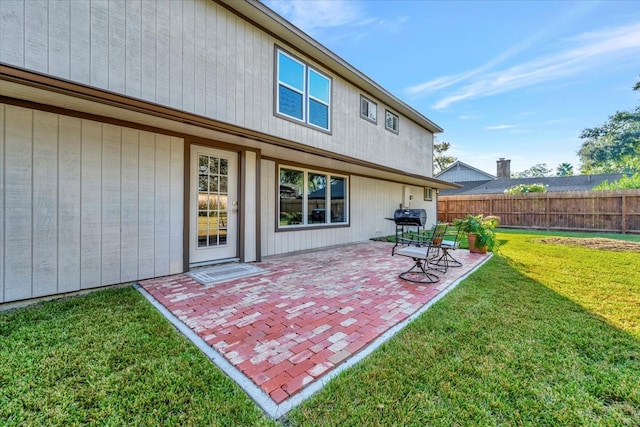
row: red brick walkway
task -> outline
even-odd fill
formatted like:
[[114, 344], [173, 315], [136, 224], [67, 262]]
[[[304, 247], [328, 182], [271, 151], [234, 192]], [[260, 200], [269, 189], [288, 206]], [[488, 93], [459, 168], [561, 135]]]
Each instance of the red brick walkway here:
[[379, 337], [386, 331], [416, 312], [454, 282], [486, 259], [486, 255], [471, 254], [466, 249], [452, 252], [464, 265], [460, 268], [450, 268], [447, 274], [437, 273], [442, 279], [436, 284], [419, 285], [399, 279], [398, 274], [412, 266], [412, 259], [400, 256], [391, 256], [392, 243], [368, 242], [359, 244], [271, 258], [255, 264], [268, 272], [208, 287], [202, 285], [183, 274], [139, 282], [145, 290], [253, 382], [278, 405], [335, 368]]

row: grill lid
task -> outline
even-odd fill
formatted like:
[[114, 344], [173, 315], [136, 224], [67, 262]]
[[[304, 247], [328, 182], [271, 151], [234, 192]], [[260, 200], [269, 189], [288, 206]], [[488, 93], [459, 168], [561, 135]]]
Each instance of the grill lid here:
[[398, 209], [394, 211], [394, 220], [397, 225], [409, 225], [424, 226], [426, 222], [426, 216], [427, 218], [426, 210], [422, 209]]

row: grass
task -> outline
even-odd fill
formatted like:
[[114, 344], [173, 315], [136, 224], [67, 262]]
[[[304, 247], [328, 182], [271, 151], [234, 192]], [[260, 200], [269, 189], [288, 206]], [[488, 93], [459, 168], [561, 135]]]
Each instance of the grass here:
[[0, 426], [108, 425], [190, 426], [276, 425], [267, 419], [241, 389], [212, 364], [202, 353], [183, 337], [133, 288], [100, 291], [83, 297], [45, 303], [41, 305], [0, 314]]
[[[640, 272], [637, 253], [624, 253], [540, 243], [540, 236], [576, 234], [500, 230], [501, 249], [489, 262], [401, 332], [360, 363], [344, 372], [309, 400], [289, 413], [281, 423], [289, 426], [486, 425], [640, 426]], [[0, 425], [217, 425], [246, 426], [279, 424], [264, 417], [248, 397], [166, 322], [137, 292], [129, 288], [98, 292], [79, 298], [57, 301], [0, 314]], [[625, 238], [640, 241], [640, 235]]]
[[595, 425], [609, 426], [640, 425], [640, 273], [636, 253], [618, 253], [536, 243], [539, 234], [510, 231], [499, 235], [504, 242], [498, 255], [403, 331], [354, 368], [344, 372], [318, 394], [287, 415], [290, 426], [348, 425], [353, 426], [405, 425], [552, 425], [574, 426]]

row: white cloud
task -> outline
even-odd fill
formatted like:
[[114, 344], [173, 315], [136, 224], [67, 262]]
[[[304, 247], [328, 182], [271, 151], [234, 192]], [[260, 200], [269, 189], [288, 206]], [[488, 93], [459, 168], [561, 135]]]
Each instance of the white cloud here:
[[410, 87], [404, 91], [410, 95], [425, 94], [437, 91], [443, 89], [463, 80], [469, 76], [469, 74], [463, 75], [446, 76], [437, 78], [433, 80]]
[[568, 122], [568, 120], [564, 118], [560, 119], [549, 120], [545, 123], [549, 125], [554, 125], [563, 124]]
[[344, 0], [314, 0], [302, 1], [280, 0], [267, 0], [265, 4], [304, 31], [312, 34], [316, 29], [351, 25], [349, 26], [371, 24], [373, 19], [367, 18], [362, 8], [362, 3]]
[[478, 75], [492, 68], [514, 56], [524, 51], [533, 45], [543, 37], [548, 28], [539, 32], [524, 40], [501, 53], [480, 66], [465, 73], [442, 77], [407, 88], [405, 92], [410, 95], [422, 95], [436, 91], [453, 85], [459, 82], [467, 80], [474, 76]]
[[[602, 67], [610, 67], [613, 61], [631, 59], [640, 57], [640, 22], [625, 26], [597, 32], [592, 32], [579, 35], [567, 41], [571, 46], [557, 53], [541, 57], [498, 71], [484, 73], [485, 66], [480, 67], [483, 71], [479, 73], [475, 70], [466, 74], [464, 80], [470, 82], [453, 93], [437, 101], [433, 107], [437, 109], [444, 109], [455, 103], [463, 100], [492, 95], [548, 82], [571, 78], [586, 72], [592, 73]], [[457, 76], [444, 76], [433, 81], [452, 81], [457, 83], [462, 80]], [[435, 87], [439, 89], [443, 87], [429, 82], [407, 89], [408, 92], [417, 87], [422, 86], [428, 89]]]
[[390, 16], [383, 19], [367, 13], [365, 9], [366, 3], [349, 0], [263, 0], [267, 6], [304, 31], [312, 35], [322, 30], [343, 27], [347, 32], [338, 34], [332, 33], [331, 38], [335, 41], [345, 38], [356, 40], [363, 38], [372, 30], [381, 30], [391, 33], [402, 31], [405, 23], [410, 19], [406, 16]]
[[483, 129], [490, 130], [499, 130], [515, 128], [517, 126], [515, 125], [508, 125], [504, 124], [502, 125], [488, 126]]

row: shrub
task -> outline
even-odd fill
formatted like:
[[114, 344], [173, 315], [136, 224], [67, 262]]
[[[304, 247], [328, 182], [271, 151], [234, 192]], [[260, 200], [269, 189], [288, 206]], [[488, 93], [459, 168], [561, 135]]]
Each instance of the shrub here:
[[467, 214], [465, 218], [455, 219], [453, 225], [466, 235], [471, 234], [475, 234], [478, 236], [475, 241], [476, 248], [481, 248], [486, 245], [489, 251], [493, 251], [498, 248], [500, 243], [497, 238], [493, 230], [499, 225], [500, 218], [496, 216], [485, 216], [481, 214], [475, 215], [471, 214]]
[[593, 187], [593, 190], [607, 190], [630, 189], [640, 189], [640, 173], [636, 173], [630, 176], [624, 175], [620, 180], [611, 182], [611, 183], [607, 180]]
[[536, 183], [532, 184], [519, 184], [504, 190], [504, 194], [519, 194], [524, 193], [543, 192], [547, 192], [547, 185], [540, 183]]

